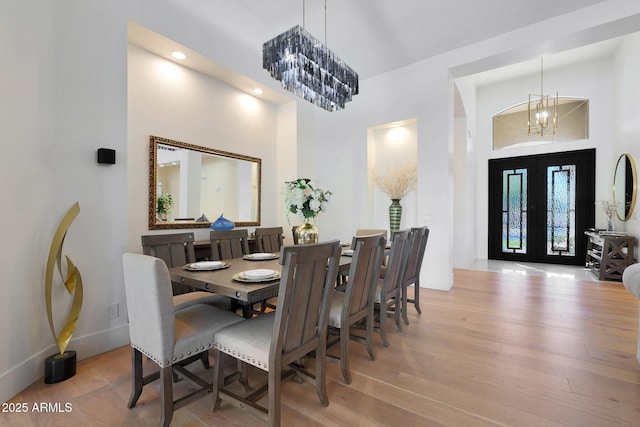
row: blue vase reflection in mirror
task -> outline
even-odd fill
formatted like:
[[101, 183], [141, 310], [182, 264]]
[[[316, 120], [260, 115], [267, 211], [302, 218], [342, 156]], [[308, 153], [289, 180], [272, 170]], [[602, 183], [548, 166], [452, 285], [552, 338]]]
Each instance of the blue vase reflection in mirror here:
[[224, 217], [222, 213], [219, 218], [211, 224], [211, 228], [212, 230], [221, 231], [225, 231], [232, 230], [235, 226], [235, 224], [231, 221], [225, 218]]

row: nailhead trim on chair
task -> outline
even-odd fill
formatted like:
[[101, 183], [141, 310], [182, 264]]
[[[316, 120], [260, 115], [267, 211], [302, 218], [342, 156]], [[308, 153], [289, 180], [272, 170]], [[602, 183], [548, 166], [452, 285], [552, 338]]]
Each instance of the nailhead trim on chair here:
[[[205, 346], [201, 346], [200, 349], [197, 348], [192, 351], [188, 351], [185, 356], [184, 354], [174, 355], [172, 361], [161, 361], [152, 356], [148, 352], [141, 348], [137, 345], [133, 345], [131, 346], [138, 350], [161, 367], [167, 367], [178, 361], [185, 359], [193, 354], [197, 354], [202, 352], [205, 350]], [[206, 349], [210, 349], [212, 346], [211, 342], [206, 345]]]
[[236, 358], [239, 358], [248, 363], [252, 365], [268, 371], [268, 363], [262, 363], [251, 357], [241, 353], [237, 352], [236, 351], [219, 344], [214, 344], [214, 347], [221, 351], [231, 355]]

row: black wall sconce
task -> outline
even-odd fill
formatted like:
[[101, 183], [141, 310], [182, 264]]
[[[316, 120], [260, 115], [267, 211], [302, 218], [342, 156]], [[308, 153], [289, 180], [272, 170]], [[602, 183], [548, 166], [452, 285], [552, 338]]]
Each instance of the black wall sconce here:
[[103, 148], [99, 148], [97, 151], [97, 162], [100, 164], [107, 164], [112, 165], [116, 163], [116, 151], [112, 149]]

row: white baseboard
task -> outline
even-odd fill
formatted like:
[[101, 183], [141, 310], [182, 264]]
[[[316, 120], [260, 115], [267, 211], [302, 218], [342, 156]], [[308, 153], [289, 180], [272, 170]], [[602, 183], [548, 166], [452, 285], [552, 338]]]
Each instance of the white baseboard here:
[[[56, 346], [52, 345], [51, 346], [39, 352], [0, 376], [0, 401], [4, 403], [15, 396], [35, 382], [42, 379], [44, 375], [44, 363], [47, 357], [57, 352]], [[114, 328], [89, 335], [72, 339], [67, 349], [76, 351], [78, 360], [85, 359], [114, 349], [129, 344], [129, 332], [128, 323]]]

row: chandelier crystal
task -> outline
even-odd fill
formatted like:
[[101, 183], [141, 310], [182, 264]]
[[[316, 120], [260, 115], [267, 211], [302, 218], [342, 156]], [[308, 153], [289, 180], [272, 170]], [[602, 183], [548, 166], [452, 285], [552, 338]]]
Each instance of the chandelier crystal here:
[[281, 82], [283, 88], [312, 103], [328, 111], [334, 111], [343, 109], [346, 102], [352, 101], [352, 96], [358, 94], [359, 88], [358, 74], [335, 54], [302, 27], [297, 25], [263, 44], [263, 68], [267, 70], [273, 78]]
[[551, 109], [549, 106], [549, 95], [544, 95], [543, 84], [543, 61], [541, 57], [541, 85], [540, 95], [536, 94], [530, 94], [528, 104], [528, 135], [535, 134], [542, 136], [549, 133], [550, 120], [551, 122], [551, 134], [555, 135], [558, 124], [558, 117], [557, 113], [558, 105], [558, 93], [556, 92], [555, 97], [551, 98]]

